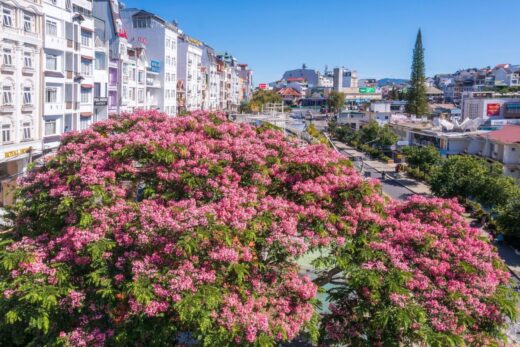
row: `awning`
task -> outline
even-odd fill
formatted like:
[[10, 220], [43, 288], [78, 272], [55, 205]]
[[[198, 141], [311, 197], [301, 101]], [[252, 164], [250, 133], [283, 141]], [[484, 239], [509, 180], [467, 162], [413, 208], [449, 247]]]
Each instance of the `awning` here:
[[81, 30], [84, 31], [93, 33], [94, 31], [94, 30], [89, 28], [83, 27], [81, 27]]
[[91, 84], [81, 84], [81, 88], [88, 89], [92, 89], [93, 87], [93, 85]]
[[81, 112], [80, 115], [82, 117], [92, 117], [93, 113], [91, 112]]
[[81, 58], [82, 59], [86, 60], [90, 60], [90, 61], [94, 60], [94, 58], [89, 56], [82, 55]]

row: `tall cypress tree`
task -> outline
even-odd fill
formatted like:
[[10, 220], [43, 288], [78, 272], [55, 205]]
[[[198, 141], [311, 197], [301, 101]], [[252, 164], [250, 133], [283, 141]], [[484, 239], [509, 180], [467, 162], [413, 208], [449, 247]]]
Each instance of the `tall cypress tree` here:
[[406, 109], [409, 114], [414, 114], [420, 116], [424, 115], [428, 113], [428, 102], [426, 92], [427, 92], [426, 85], [424, 55], [424, 50], [422, 42], [422, 37], [421, 30], [419, 29], [413, 53], [413, 57], [411, 77], [411, 85], [408, 91], [407, 98], [408, 103]]

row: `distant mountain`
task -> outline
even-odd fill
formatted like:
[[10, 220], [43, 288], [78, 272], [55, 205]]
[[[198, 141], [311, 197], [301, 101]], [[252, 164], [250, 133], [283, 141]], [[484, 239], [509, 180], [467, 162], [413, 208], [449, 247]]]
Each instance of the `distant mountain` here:
[[410, 81], [406, 79], [388, 78], [383, 78], [378, 81], [378, 87], [382, 87], [390, 85], [397, 85], [408, 84], [409, 82]]

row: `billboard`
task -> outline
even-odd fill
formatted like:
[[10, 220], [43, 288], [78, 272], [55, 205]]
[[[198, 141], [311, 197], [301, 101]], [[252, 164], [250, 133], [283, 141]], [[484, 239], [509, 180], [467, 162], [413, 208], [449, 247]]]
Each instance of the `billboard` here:
[[267, 89], [267, 84], [261, 83], [263, 84], [259, 84], [258, 88], [262, 90]]
[[374, 94], [376, 91], [377, 90], [373, 87], [363, 87], [359, 88], [359, 93], [364, 94]]
[[160, 71], [160, 62], [152, 60], [150, 66], [150, 71], [153, 72], [159, 73]]
[[487, 104], [487, 113], [486, 113], [488, 117], [499, 116], [500, 114], [501, 108], [501, 104], [495, 103], [489, 103], [491, 104]]

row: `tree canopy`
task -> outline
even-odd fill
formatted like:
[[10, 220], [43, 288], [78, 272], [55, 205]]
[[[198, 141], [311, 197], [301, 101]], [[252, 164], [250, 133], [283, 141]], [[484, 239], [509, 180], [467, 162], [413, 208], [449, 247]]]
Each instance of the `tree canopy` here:
[[268, 105], [266, 104], [282, 103], [283, 99], [276, 91], [268, 90], [258, 90], [254, 92], [252, 97], [248, 104], [243, 106], [243, 111], [254, 112], [260, 112], [263, 106]]
[[[404, 203], [390, 202], [381, 196], [379, 182], [363, 180], [349, 161], [322, 145], [300, 146], [273, 128], [230, 123], [223, 116], [198, 112], [177, 119], [153, 111], [141, 111], [94, 124], [91, 129], [65, 135], [56, 155], [26, 174], [15, 206], [9, 215], [13, 227], [0, 236], [0, 346], [161, 346], [182, 345], [188, 341], [201, 346], [273, 346], [301, 335], [316, 342], [321, 327], [321, 340], [340, 345], [347, 341], [360, 345], [429, 343], [440, 346], [462, 342], [477, 346], [501, 342], [506, 317], [515, 318], [516, 298], [508, 283], [509, 275], [491, 245], [465, 223], [459, 206], [453, 201], [416, 198]], [[326, 284], [332, 300], [331, 313], [321, 320], [316, 311], [318, 286]], [[297, 260], [308, 254], [321, 254], [314, 264], [320, 272], [314, 281], [302, 274]]]
[[343, 108], [345, 104], [345, 94], [341, 92], [331, 91], [328, 97], [327, 103], [332, 112], [336, 113], [340, 112]]

